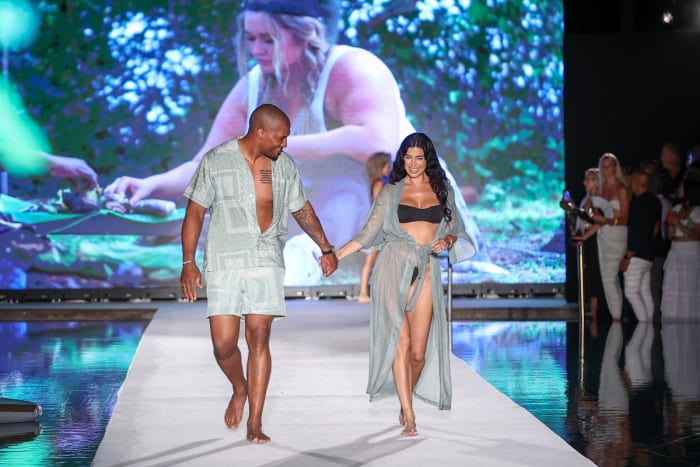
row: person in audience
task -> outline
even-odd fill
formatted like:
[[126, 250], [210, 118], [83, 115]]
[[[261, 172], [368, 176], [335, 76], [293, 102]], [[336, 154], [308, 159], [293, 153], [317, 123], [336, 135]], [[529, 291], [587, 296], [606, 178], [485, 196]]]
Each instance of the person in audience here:
[[670, 245], [670, 241], [667, 237], [667, 230], [666, 218], [672, 207], [671, 202], [661, 192], [661, 178], [659, 162], [655, 159], [645, 160], [641, 165], [641, 169], [649, 174], [649, 185], [648, 190], [656, 196], [660, 203], [661, 207], [661, 222], [659, 235], [655, 236], [654, 247], [654, 258], [651, 270], [651, 288], [652, 298], [654, 302], [654, 321], [660, 321], [660, 313], [661, 293], [663, 278], [663, 267]]
[[[591, 315], [591, 331], [598, 334], [593, 330], [597, 330], [598, 308], [599, 298], [603, 298], [603, 289], [598, 258], [597, 243], [597, 233], [599, 228], [597, 224], [590, 223], [579, 217], [577, 221], [576, 234], [572, 239], [577, 242], [582, 242], [585, 298], [589, 300]], [[594, 201], [600, 205], [599, 186], [599, 168], [590, 168], [585, 172], [583, 184], [586, 190], [586, 194], [579, 207], [587, 213], [591, 214], [599, 209], [594, 205]]]
[[600, 226], [597, 234], [599, 262], [600, 267], [605, 299], [613, 321], [621, 321], [622, 315], [623, 295], [618, 275], [621, 261], [627, 250], [627, 223], [629, 215], [630, 194], [623, 175], [621, 166], [616, 156], [611, 153], [604, 153], [599, 160], [601, 197], [608, 202], [613, 211], [612, 218], [595, 213], [591, 216], [594, 222]]
[[[391, 166], [391, 154], [384, 152], [378, 152], [369, 157], [366, 165], [367, 175], [370, 181], [370, 194], [373, 203], [381, 189], [387, 180]], [[365, 262], [362, 268], [360, 276], [360, 287], [358, 299], [358, 303], [366, 303], [370, 301], [369, 288], [369, 282], [372, 270], [377, 257], [378, 251], [374, 251], [367, 254], [365, 258]]]
[[339, 261], [362, 249], [379, 248], [371, 297], [370, 330], [370, 366], [367, 392], [373, 400], [397, 394], [401, 405], [399, 420], [404, 426], [401, 435], [417, 436], [416, 417], [413, 408], [413, 395], [442, 409], [449, 409], [451, 405], [451, 382], [444, 293], [441, 276], [439, 254], [447, 253], [453, 263], [472, 257], [477, 252], [476, 243], [467, 233], [454, 201], [455, 192], [439, 163], [437, 152], [430, 138], [422, 133], [414, 133], [404, 139], [396, 155], [389, 181], [381, 190], [360, 232], [336, 252]]
[[679, 192], [682, 201], [675, 205], [667, 217], [668, 235], [671, 239], [671, 247], [664, 265], [664, 276], [662, 292], [661, 313], [662, 321], [677, 321], [700, 320], [700, 171], [694, 168], [689, 170], [681, 185]]
[[636, 317], [639, 322], [648, 322], [653, 320], [654, 310], [654, 304], [651, 292], [651, 272], [654, 256], [654, 242], [660, 232], [661, 214], [661, 204], [656, 196], [648, 190], [650, 176], [641, 169], [634, 172], [630, 177], [630, 186], [633, 196], [630, 203], [627, 243], [627, 250], [620, 265], [620, 270], [624, 272], [624, 294], [631, 306]]
[[663, 181], [661, 191], [671, 202], [672, 204], [676, 204], [680, 199], [678, 191], [683, 180], [686, 169], [686, 155], [683, 146], [674, 142], [667, 142], [662, 147], [660, 158], [662, 169], [662, 175]]

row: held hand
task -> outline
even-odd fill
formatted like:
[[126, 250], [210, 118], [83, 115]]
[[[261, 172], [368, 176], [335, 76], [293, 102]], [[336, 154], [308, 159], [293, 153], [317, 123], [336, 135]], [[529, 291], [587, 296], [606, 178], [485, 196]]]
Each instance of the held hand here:
[[183, 264], [183, 268], [181, 274], [181, 288], [184, 298], [189, 302], [193, 302], [197, 300], [197, 295], [196, 288], [203, 288], [201, 278], [201, 274], [198, 268], [194, 262]]
[[330, 276], [337, 268], [338, 264], [338, 260], [334, 252], [326, 255], [322, 255], [320, 258], [320, 262], [321, 268], [325, 277]]
[[572, 237], [571, 239], [575, 247], [576, 246], [583, 246], [584, 242], [583, 238], [581, 237]]
[[129, 201], [132, 205], [141, 200], [148, 197], [153, 192], [154, 188], [148, 180], [125, 176], [117, 178], [109, 185], [105, 189], [106, 194], [122, 195], [129, 198]]
[[575, 246], [581, 246], [583, 245], [586, 238], [583, 237], [585, 236], [579, 235], [572, 235], [571, 237], [571, 241], [573, 242]]

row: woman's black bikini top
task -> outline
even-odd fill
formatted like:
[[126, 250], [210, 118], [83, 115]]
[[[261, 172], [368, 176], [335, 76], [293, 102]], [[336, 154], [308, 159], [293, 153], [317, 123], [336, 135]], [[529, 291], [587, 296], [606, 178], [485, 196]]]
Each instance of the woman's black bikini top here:
[[438, 224], [442, 219], [444, 215], [444, 209], [442, 205], [436, 205], [425, 208], [417, 208], [409, 205], [399, 204], [397, 212], [400, 223], [405, 223], [419, 221], [423, 221]]

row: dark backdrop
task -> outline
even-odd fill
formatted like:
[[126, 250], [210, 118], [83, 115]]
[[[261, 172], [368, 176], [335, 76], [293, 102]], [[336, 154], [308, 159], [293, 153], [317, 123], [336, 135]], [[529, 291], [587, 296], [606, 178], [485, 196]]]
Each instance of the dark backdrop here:
[[[658, 158], [663, 142], [675, 141], [687, 146], [700, 143], [700, 29], [700, 25], [694, 23], [684, 12], [698, 6], [698, 1], [677, 2], [675, 24], [665, 25], [660, 21], [661, 8], [648, 1], [633, 2], [625, 1], [602, 2], [595, 0], [590, 2], [576, 1], [565, 2], [565, 40], [564, 49], [565, 71], [564, 92], [565, 114], [565, 182], [577, 201], [583, 194], [582, 179], [586, 168], [596, 166], [598, 157], [605, 152], [613, 152], [625, 166], [636, 168], [644, 159]], [[567, 256], [567, 300], [577, 301], [576, 259], [572, 248]]]

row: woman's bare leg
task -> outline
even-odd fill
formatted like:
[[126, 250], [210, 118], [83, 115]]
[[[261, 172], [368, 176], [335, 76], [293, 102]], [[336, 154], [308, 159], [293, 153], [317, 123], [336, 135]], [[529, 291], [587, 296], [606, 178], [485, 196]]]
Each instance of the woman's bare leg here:
[[596, 297], [590, 297], [590, 307], [592, 319], [593, 322], [597, 321], [598, 300], [598, 298]]
[[433, 314], [432, 297], [429, 273], [428, 269], [425, 274], [427, 275], [413, 311], [405, 314], [409, 327], [410, 345], [409, 360], [411, 367], [411, 393], [412, 393], [423, 369], [425, 362], [425, 356], [428, 338]]
[[432, 316], [432, 296], [428, 270], [414, 310], [406, 313], [402, 326], [393, 367], [394, 376], [401, 407], [399, 419], [404, 428], [401, 434], [405, 436], [417, 436], [415, 415], [412, 407], [413, 393], [416, 384], [425, 363], [425, 354]]
[[404, 318], [398, 340], [396, 352], [392, 367], [397, 393], [401, 406], [399, 421], [403, 425], [408, 417], [414, 419], [412, 406], [411, 375], [411, 368], [409, 360], [409, 353], [410, 339], [408, 321]]
[[590, 297], [590, 306], [592, 318], [590, 325], [590, 329], [591, 335], [595, 339], [598, 335], [597, 317], [598, 303], [598, 297]]

